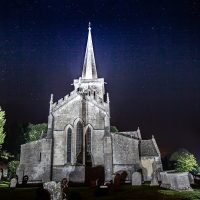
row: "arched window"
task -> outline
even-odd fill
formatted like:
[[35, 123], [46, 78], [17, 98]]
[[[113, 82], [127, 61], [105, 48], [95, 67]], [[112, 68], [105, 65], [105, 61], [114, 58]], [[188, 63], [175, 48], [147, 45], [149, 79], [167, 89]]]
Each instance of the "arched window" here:
[[77, 128], [76, 143], [76, 148], [77, 162], [82, 164], [83, 160], [83, 126], [81, 122], [78, 122], [77, 124]]
[[72, 134], [72, 130], [70, 127], [67, 132], [67, 163], [71, 163], [71, 142]]
[[91, 129], [88, 127], [86, 134], [86, 135], [85, 138], [86, 136], [85, 142], [86, 140], [85, 144], [86, 142], [86, 152], [91, 153]]

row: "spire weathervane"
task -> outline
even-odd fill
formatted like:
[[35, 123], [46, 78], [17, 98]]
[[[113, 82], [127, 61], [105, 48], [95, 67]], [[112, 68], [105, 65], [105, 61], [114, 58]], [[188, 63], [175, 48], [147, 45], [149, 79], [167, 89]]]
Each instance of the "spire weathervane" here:
[[88, 25], [88, 29], [91, 30], [91, 22], [89, 22]]

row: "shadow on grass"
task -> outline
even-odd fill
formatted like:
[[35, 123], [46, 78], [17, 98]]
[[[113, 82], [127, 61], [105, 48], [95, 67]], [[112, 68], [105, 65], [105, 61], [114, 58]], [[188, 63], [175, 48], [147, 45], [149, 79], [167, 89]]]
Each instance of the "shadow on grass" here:
[[[188, 192], [179, 192], [171, 190], [162, 189], [158, 187], [153, 186], [153, 187], [145, 185], [141, 186], [122, 185], [119, 191], [115, 192], [111, 189], [108, 195], [100, 196], [96, 196], [95, 193], [95, 189], [92, 189], [88, 187], [71, 187], [70, 189], [69, 200], [135, 200], [185, 200], [195, 200], [200, 199], [200, 189], [195, 189], [194, 191]], [[0, 188], [0, 199], [3, 200], [36, 200], [37, 198], [37, 192], [38, 188], [18, 188], [11, 190], [7, 188]]]

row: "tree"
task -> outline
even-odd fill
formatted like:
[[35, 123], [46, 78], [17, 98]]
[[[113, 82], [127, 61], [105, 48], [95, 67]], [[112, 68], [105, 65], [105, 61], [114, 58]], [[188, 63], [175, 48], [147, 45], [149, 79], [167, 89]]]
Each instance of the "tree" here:
[[8, 168], [11, 174], [15, 174], [18, 166], [20, 162], [16, 160], [12, 160], [14, 161], [10, 161], [8, 164]]
[[171, 154], [168, 160], [168, 163], [167, 164], [169, 169], [175, 169], [176, 167], [177, 161], [181, 155], [183, 155], [185, 153], [190, 153], [187, 149], [183, 148], [179, 148], [179, 149], [175, 151], [172, 153]]
[[0, 160], [2, 160], [8, 162], [8, 160], [13, 159], [14, 156], [10, 153], [5, 150], [4, 150], [0, 152]]
[[115, 126], [111, 126], [110, 129], [111, 132], [118, 132], [119, 131], [117, 127]]
[[187, 149], [183, 148], [179, 148], [178, 150], [172, 153], [169, 159], [169, 161], [173, 162], [177, 162], [178, 158], [183, 154], [185, 153], [189, 153], [189, 151]]
[[5, 117], [5, 113], [1, 108], [0, 106], [0, 151], [2, 147], [2, 144], [4, 143], [5, 135], [6, 137], [4, 130], [4, 126], [6, 121]]
[[31, 124], [31, 122], [28, 126], [28, 130], [25, 133], [25, 138], [26, 142], [29, 142], [34, 141], [40, 139], [41, 135], [43, 132], [47, 132], [47, 125], [46, 123], [36, 124]]
[[189, 153], [183, 153], [178, 159], [176, 165], [176, 170], [179, 172], [191, 172], [195, 170], [198, 166], [196, 159], [193, 154]]
[[196, 171], [198, 175], [199, 173], [200, 175], [200, 166], [198, 166]]

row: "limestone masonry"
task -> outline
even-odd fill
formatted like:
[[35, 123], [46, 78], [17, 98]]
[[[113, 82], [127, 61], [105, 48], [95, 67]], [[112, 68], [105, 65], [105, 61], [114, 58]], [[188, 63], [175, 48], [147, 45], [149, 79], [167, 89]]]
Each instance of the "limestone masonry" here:
[[59, 181], [65, 177], [73, 182], [83, 183], [90, 180], [96, 176], [96, 178], [102, 174], [98, 168], [102, 168], [104, 173], [105, 181], [111, 181], [117, 173], [126, 172], [127, 174], [126, 182], [131, 181], [133, 172], [141, 172], [143, 181], [151, 181], [154, 168], [152, 164], [156, 165], [156, 170], [162, 170], [160, 152], [153, 136], [150, 140], [143, 140], [139, 128], [135, 131], [123, 132], [118, 132], [112, 133], [110, 130], [110, 105], [109, 94], [105, 93], [104, 78], [98, 78], [93, 48], [91, 32], [91, 27], [89, 26], [87, 45], [85, 55], [83, 67], [82, 76], [73, 81], [74, 90], [68, 95], [54, 103], [53, 100], [53, 95], [51, 95], [48, 122], [48, 129], [47, 133], [40, 135], [42, 139], [21, 145], [20, 164], [17, 171], [20, 181], [23, 175], [29, 175], [29, 182], [44, 182], [52, 180]]

